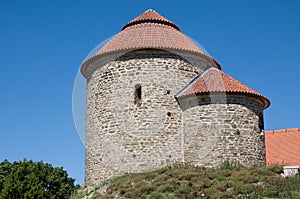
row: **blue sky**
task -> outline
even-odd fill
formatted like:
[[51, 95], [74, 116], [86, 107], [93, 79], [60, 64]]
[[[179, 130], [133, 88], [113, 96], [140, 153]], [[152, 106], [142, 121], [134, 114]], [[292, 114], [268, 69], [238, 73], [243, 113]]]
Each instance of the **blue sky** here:
[[84, 147], [78, 135], [73, 121], [72, 108], [72, 94], [74, 81], [81, 63], [90, 51], [99, 43], [120, 31], [121, 27], [127, 22], [150, 8], [155, 10], [180, 26], [182, 32], [186, 34], [198, 42], [221, 64], [224, 71], [267, 97], [271, 100], [271, 105], [265, 112], [265, 129], [275, 129], [300, 127], [299, 83], [300, 71], [299, 57], [300, 49], [300, 1], [295, 0], [277, 1], [266, 1], [254, 0], [250, 1], [216, 0], [209, 1], [189, 0], [182, 1], [160, 0], [85, 1], [31, 0], [26, 1], [8, 0], [0, 0], [0, 88], [1, 92], [0, 103], [0, 161], [7, 159], [11, 161], [17, 161], [25, 158], [37, 161], [41, 160], [66, 169], [71, 177], [76, 178], [76, 182], [82, 184], [84, 179]]

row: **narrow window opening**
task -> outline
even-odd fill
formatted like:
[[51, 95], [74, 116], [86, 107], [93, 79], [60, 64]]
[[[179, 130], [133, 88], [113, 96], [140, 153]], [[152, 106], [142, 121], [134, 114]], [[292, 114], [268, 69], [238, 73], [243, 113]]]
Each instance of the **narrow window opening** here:
[[264, 119], [262, 111], [259, 115], [259, 127], [260, 131], [264, 130]]
[[170, 90], [167, 90], [166, 94], [170, 94]]
[[140, 84], [136, 84], [138, 85], [135, 85], [134, 101], [134, 104], [138, 106], [141, 104], [142, 96], [142, 89]]
[[167, 115], [170, 117], [171, 116], [171, 112], [167, 112]]

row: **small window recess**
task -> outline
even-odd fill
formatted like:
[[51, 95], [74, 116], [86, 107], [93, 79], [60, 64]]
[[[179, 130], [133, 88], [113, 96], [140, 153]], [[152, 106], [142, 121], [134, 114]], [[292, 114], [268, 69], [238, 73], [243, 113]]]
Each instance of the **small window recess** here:
[[135, 86], [134, 99], [134, 104], [138, 106], [142, 105], [141, 104], [142, 96], [142, 88], [140, 84], [136, 84]]
[[264, 119], [263, 114], [264, 113], [260, 112], [259, 117], [259, 125], [260, 133], [263, 129], [264, 131]]
[[240, 130], [238, 129], [236, 129], [236, 135], [239, 136], [240, 136]]

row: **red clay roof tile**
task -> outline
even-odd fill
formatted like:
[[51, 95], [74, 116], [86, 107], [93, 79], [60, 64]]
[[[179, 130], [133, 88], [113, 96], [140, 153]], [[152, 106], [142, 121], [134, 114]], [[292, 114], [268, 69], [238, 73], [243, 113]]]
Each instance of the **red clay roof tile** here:
[[145, 12], [129, 22], [122, 27], [122, 30], [126, 29], [128, 27], [132, 26], [136, 24], [145, 23], [156, 23], [165, 24], [170, 26], [180, 31], [180, 29], [176, 24], [169, 20], [164, 17], [155, 11], [151, 9], [150, 9], [146, 11]]
[[282, 164], [292, 166], [300, 166], [300, 128], [291, 128], [293, 129], [276, 130], [266, 131], [265, 134], [266, 156], [266, 163], [267, 165], [276, 164]]
[[125, 25], [120, 32], [111, 39], [94, 55], [85, 61], [82, 66], [93, 59], [99, 56], [110, 53], [126, 50], [132, 50], [152, 48], [156, 49], [169, 50], [176, 50], [196, 53], [206, 57], [214, 63], [216, 67], [221, 68], [219, 63], [212, 58], [208, 55], [196, 44], [185, 35], [180, 32], [178, 26], [172, 22], [162, 16], [156, 12], [152, 10], [148, 10]]
[[161, 24], [154, 24], [148, 23], [146, 24], [140, 24], [133, 26], [129, 27], [118, 34], [109, 41], [99, 50], [97, 54], [101, 54], [127, 49], [138, 49], [153, 48], [174, 49], [178, 49], [188, 51], [197, 52], [195, 53], [206, 54], [199, 47], [186, 36], [179, 31], [175, 31], [172, 27]]
[[222, 71], [215, 68], [211, 68], [200, 74], [187, 86], [176, 96], [179, 97], [183, 97], [191, 95], [204, 94], [215, 92], [235, 93], [251, 95], [260, 98], [264, 103], [264, 108], [266, 108], [270, 105], [270, 101], [265, 97], [260, 94], [232, 77], [228, 75]]

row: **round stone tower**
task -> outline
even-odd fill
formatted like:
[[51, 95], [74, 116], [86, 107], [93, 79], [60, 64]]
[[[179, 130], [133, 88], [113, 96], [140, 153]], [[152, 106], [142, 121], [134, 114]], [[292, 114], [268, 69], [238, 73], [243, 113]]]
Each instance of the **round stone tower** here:
[[[125, 172], [141, 172], [155, 169], [162, 165], [166, 165], [178, 162], [188, 162], [199, 165], [213, 166], [225, 159], [236, 160], [246, 164], [260, 164], [264, 162], [263, 120], [262, 111], [270, 104], [267, 99], [221, 71], [221, 66], [202, 49], [181, 32], [178, 26], [153, 10], [148, 10], [139, 16], [123, 26], [122, 30], [105, 44], [91, 57], [84, 62], [81, 67], [81, 72], [87, 80], [86, 127], [86, 165], [85, 184], [93, 184], [100, 180], [112, 177]], [[211, 93], [212, 86], [205, 87], [206, 84], [211, 84], [211, 77], [215, 78], [212, 82], [217, 82], [219, 77], [224, 77], [219, 83], [219, 87]], [[204, 88], [200, 87], [204, 81]]]
[[227, 74], [215, 68], [211, 68], [201, 73], [176, 95], [176, 97], [183, 111], [182, 124], [183, 122], [183, 131], [185, 134], [184, 148], [185, 154], [185, 161], [200, 166], [214, 166], [219, 165], [222, 161], [227, 160], [240, 163], [249, 166], [265, 164], [264, 126], [263, 114], [263, 110], [268, 107], [270, 103], [268, 99], [258, 93]]

